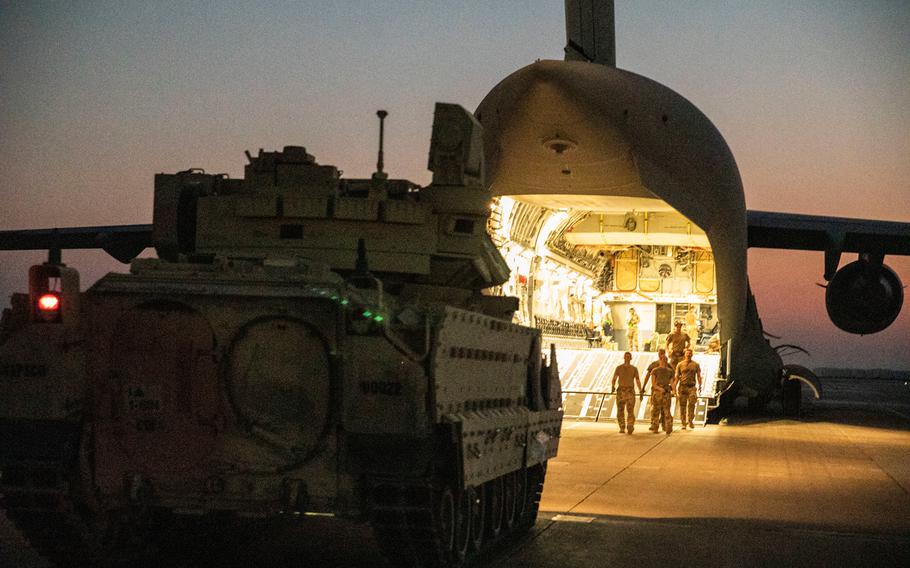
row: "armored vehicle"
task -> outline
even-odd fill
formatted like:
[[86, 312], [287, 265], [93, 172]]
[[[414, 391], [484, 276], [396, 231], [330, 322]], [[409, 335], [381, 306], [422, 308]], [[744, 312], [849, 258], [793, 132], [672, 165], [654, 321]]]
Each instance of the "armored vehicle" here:
[[[557, 453], [562, 412], [555, 352], [543, 357], [539, 331], [511, 323], [518, 300], [486, 293], [507, 279], [508, 268], [486, 232], [490, 198], [483, 185], [482, 132], [473, 116], [457, 105], [437, 104], [428, 163], [434, 179], [428, 187], [386, 177], [381, 157], [371, 179], [343, 179], [336, 167], [318, 164], [301, 146], [249, 155], [243, 180], [191, 170], [155, 176], [153, 225], [3, 233], [6, 248], [49, 247], [51, 262], [31, 268], [28, 294], [15, 294], [0, 326], [0, 455], [2, 507], [35, 547], [61, 565], [84, 559], [111, 560], [148, 541], [144, 532], [159, 513], [188, 518], [302, 519], [308, 515], [337, 516], [371, 522], [379, 544], [395, 563], [413, 566], [458, 566], [497, 540], [533, 525], [549, 459]], [[158, 258], [133, 258], [128, 274], [110, 273], [80, 294], [78, 272], [60, 262], [61, 248], [97, 246], [127, 259], [148, 245], [155, 246]]]

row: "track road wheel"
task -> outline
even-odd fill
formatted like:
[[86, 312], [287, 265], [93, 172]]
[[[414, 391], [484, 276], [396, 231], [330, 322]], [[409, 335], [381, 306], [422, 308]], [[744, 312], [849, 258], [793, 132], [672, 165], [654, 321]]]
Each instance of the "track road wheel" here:
[[478, 487], [466, 489], [470, 494], [471, 498], [470, 533], [471, 549], [478, 552], [483, 546], [485, 538], [486, 502], [484, 484]]
[[456, 503], [452, 490], [447, 487], [438, 493], [436, 507], [433, 521], [436, 525], [435, 530], [438, 540], [439, 549], [443, 556], [447, 556], [453, 549], [456, 538]]
[[372, 523], [377, 543], [385, 556], [393, 565], [411, 568], [452, 568], [463, 564], [467, 546], [465, 541], [470, 539], [470, 511], [466, 497], [455, 492], [445, 483], [432, 484], [422, 480], [407, 483], [387, 482], [378, 484], [373, 488]]
[[511, 531], [515, 527], [517, 518], [516, 512], [518, 508], [517, 499], [517, 486], [516, 477], [520, 472], [511, 472], [503, 477], [503, 523], [504, 527], [507, 531]]
[[520, 524], [522, 529], [527, 530], [533, 527], [536, 521], [540, 501], [543, 489], [543, 485], [546, 471], [546, 464], [542, 463], [533, 466], [527, 469], [525, 502], [525, 509], [522, 516]]
[[512, 474], [515, 480], [515, 524], [521, 524], [527, 508], [527, 470], [523, 468], [516, 471]]
[[492, 541], [499, 537], [502, 531], [503, 511], [503, 477], [501, 476], [486, 483], [487, 493], [488, 535]]
[[471, 539], [471, 519], [472, 495], [470, 491], [466, 489], [456, 494], [455, 523], [454, 540], [452, 550], [452, 565], [453, 567], [462, 565], [466, 559]]

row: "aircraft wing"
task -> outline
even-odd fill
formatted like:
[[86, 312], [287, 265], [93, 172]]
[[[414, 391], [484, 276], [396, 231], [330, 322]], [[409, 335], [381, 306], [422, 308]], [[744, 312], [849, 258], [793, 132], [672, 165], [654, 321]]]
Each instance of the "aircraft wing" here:
[[754, 248], [826, 251], [825, 276], [828, 280], [836, 271], [841, 252], [853, 252], [881, 257], [885, 255], [910, 255], [910, 222], [899, 222], [833, 217], [749, 210], [747, 214], [748, 234], [748, 247]]
[[63, 249], [102, 249], [120, 262], [127, 263], [146, 248], [152, 245], [152, 225], [121, 225], [117, 226], [106, 226], [17, 230], [0, 231], [0, 250], [49, 250], [52, 256]]

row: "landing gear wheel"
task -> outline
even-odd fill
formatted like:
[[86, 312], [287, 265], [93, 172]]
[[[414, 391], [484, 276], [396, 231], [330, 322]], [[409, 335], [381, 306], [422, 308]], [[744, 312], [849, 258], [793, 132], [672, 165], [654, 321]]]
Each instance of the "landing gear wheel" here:
[[471, 513], [470, 517], [471, 535], [470, 539], [472, 550], [478, 551], [483, 547], [485, 532], [486, 504], [485, 492], [483, 484], [477, 488], [471, 488], [467, 490], [471, 496]]
[[799, 416], [800, 412], [801, 398], [801, 384], [799, 380], [794, 380], [784, 379], [781, 390], [781, 400], [783, 415], [794, 418]]
[[502, 529], [503, 513], [503, 496], [504, 492], [503, 485], [503, 477], [501, 476], [490, 481], [486, 484], [487, 488], [488, 528], [488, 534], [491, 539], [495, 539], [499, 537]]

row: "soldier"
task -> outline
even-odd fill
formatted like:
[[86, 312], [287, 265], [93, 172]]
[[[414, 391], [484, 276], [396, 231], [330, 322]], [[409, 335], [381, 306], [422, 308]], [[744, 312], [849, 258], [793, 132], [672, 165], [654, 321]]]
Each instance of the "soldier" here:
[[669, 362], [671, 370], [675, 370], [677, 366], [682, 359], [685, 351], [690, 345], [690, 339], [688, 335], [682, 331], [683, 322], [677, 321], [675, 324], [675, 331], [667, 336], [666, 344], [668, 353], [670, 353]]
[[[621, 434], [625, 432], [631, 435], [634, 431], [635, 415], [635, 385], [637, 385], [639, 392], [643, 392], [637, 367], [631, 365], [631, 352], [624, 352], [624, 363], [616, 367], [612, 380], [611, 391], [616, 392], [617, 404], [617, 420]], [[617, 378], [619, 382], [619, 389], [616, 388]]]
[[682, 422], [682, 430], [685, 430], [687, 426], [694, 429], [694, 415], [697, 396], [701, 391], [702, 385], [702, 378], [699, 364], [691, 359], [693, 354], [692, 349], [686, 349], [684, 359], [676, 367], [674, 379], [674, 385], [677, 392], [680, 415]]
[[651, 393], [651, 425], [649, 430], [654, 433], [658, 433], [661, 423], [667, 436], [672, 432], [673, 418], [670, 408], [673, 394], [673, 372], [669, 367], [666, 357], [657, 360], [657, 367], [649, 371], [649, 375], [653, 376], [654, 380]]
[[602, 339], [604, 347], [608, 347], [608, 343], [611, 342], [614, 334], [613, 329], [613, 324], [612, 319], [610, 313], [610, 309], [607, 305], [606, 310], [602, 324]]
[[[648, 365], [647, 369], [646, 374], [643, 384], [642, 391], [640, 396], [643, 397], [644, 391], [647, 390], [648, 383], [653, 373], [653, 370], [659, 367], [661, 361], [667, 361], [666, 350], [661, 347], [658, 351], [658, 359]], [[672, 370], [668, 362], [667, 367]]]
[[638, 348], [638, 326], [640, 322], [640, 319], [634, 308], [630, 308], [628, 321], [627, 322], [627, 327], [628, 347], [629, 351], [636, 351]]

